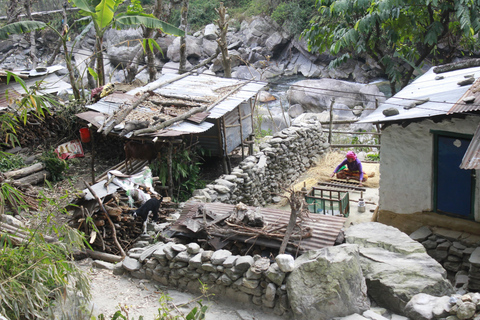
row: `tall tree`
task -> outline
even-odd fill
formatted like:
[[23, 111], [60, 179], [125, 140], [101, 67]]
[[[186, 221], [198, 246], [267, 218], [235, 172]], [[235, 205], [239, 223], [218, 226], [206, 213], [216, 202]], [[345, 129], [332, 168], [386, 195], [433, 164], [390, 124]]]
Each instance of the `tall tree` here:
[[186, 50], [187, 52], [186, 43], [187, 24], [188, 8], [188, 0], [182, 0], [181, 12], [181, 16], [180, 29], [181, 29], [186, 33], [180, 39], [180, 53], [179, 70], [179, 74], [182, 74], [186, 72]]
[[[36, 69], [38, 60], [36, 53], [36, 32], [34, 29], [30, 34], [30, 56], [32, 63], [32, 69]], [[31, 8], [31, 0], [24, 0], [24, 6], [27, 18], [30, 20], [34, 20], [32, 19]]]
[[396, 89], [405, 87], [413, 77], [414, 71], [422, 67], [426, 58], [432, 58], [435, 63], [449, 62], [455, 50], [460, 47], [467, 51], [477, 47], [478, 43], [476, 36], [480, 29], [480, 3], [476, 0], [381, 0], [377, 1], [355, 0], [317, 0], [318, 14], [312, 19], [310, 27], [301, 34], [308, 40], [309, 51], [318, 52], [328, 51], [338, 57], [330, 63], [332, 68], [353, 57], [371, 57], [381, 68], [389, 80], [392, 94], [396, 93]]
[[218, 38], [216, 40], [218, 44], [220, 50], [222, 54], [222, 63], [224, 70], [224, 74], [225, 78], [231, 78], [231, 58], [229, 57], [227, 39], [227, 34], [228, 30], [229, 20], [227, 16], [227, 12], [226, 8], [222, 2], [220, 2], [220, 7], [217, 9], [215, 9], [219, 17], [215, 22], [216, 22], [219, 29], [217, 33]]
[[81, 13], [90, 18], [93, 22], [96, 35], [96, 69], [98, 86], [103, 86], [105, 82], [103, 55], [103, 37], [106, 31], [110, 28], [123, 29], [142, 26], [155, 29], [159, 29], [166, 33], [180, 36], [184, 34], [183, 31], [169, 24], [158, 19], [152, 15], [143, 13], [138, 11], [136, 6], [132, 6], [128, 7], [127, 12], [119, 13], [117, 11], [120, 5], [127, 0], [101, 0], [99, 4], [97, 0], [71, 0], [74, 5], [81, 9]]

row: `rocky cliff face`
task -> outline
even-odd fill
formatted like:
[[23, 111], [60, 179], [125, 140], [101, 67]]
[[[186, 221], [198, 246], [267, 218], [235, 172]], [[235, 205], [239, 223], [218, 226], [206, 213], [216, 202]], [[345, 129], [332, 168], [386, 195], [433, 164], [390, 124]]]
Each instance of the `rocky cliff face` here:
[[[258, 79], [266, 80], [278, 76], [300, 75], [310, 78], [330, 78], [365, 83], [381, 76], [379, 68], [372, 61], [351, 61], [336, 69], [327, 68], [333, 57], [327, 53], [315, 54], [308, 52], [306, 42], [284, 31], [273, 21], [267, 17], [255, 17], [249, 22], [243, 21], [238, 28], [231, 27], [227, 35], [229, 54], [232, 60], [233, 77], [249, 79], [253, 76]], [[124, 82], [126, 75], [125, 67], [131, 62], [142, 65], [146, 62], [143, 58], [136, 61], [135, 57], [140, 50], [141, 29], [117, 30], [112, 29], [105, 34], [105, 61], [106, 73], [111, 82]], [[201, 31], [186, 37], [187, 60], [193, 66], [214, 55], [217, 49], [217, 30], [215, 24], [209, 24]], [[29, 43], [20, 36], [13, 36], [10, 40], [0, 41], [0, 54], [9, 55], [0, 66], [0, 68], [31, 68], [31, 63], [28, 57], [30, 50]], [[180, 40], [172, 36], [165, 36], [157, 40], [162, 50], [156, 53], [156, 65], [158, 70], [164, 73], [178, 69]], [[74, 47], [74, 59], [81, 75], [83, 70], [90, 59], [94, 45], [94, 33], [91, 29]], [[46, 42], [46, 33], [39, 33], [38, 49], [40, 66], [46, 62], [52, 53], [50, 48], [57, 41], [49, 38]], [[224, 74], [221, 62], [221, 56], [219, 56], [199, 72], [209, 72], [220, 76]], [[144, 71], [136, 76], [145, 83], [148, 79], [148, 74]], [[64, 64], [63, 57], [58, 55], [56, 64]]]

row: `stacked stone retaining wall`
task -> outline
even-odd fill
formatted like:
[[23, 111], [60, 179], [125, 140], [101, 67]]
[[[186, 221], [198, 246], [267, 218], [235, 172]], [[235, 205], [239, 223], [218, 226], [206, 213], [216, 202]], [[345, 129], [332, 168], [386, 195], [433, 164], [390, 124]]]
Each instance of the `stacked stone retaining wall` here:
[[325, 153], [329, 146], [324, 136], [320, 122], [312, 119], [308, 122], [292, 126], [274, 134], [272, 138], [260, 144], [260, 151], [244, 159], [239, 166], [235, 167], [229, 175], [223, 175], [203, 189], [196, 190], [193, 195], [195, 199], [205, 202], [220, 202], [230, 204], [244, 203], [251, 206], [263, 206], [274, 201], [277, 194], [283, 193], [282, 187], [287, 187], [311, 166], [315, 164], [319, 156]]
[[480, 261], [478, 258], [480, 255], [480, 250], [477, 250], [480, 245], [480, 236], [458, 231], [444, 229], [442, 228], [432, 228], [424, 226], [410, 235], [411, 238], [420, 242], [425, 248], [428, 254], [442, 265], [452, 277], [450, 277], [456, 288], [460, 288], [468, 284], [468, 289], [474, 291], [479, 291], [480, 287], [480, 278], [477, 273], [480, 267]]
[[278, 315], [288, 314], [290, 310], [285, 284], [287, 273], [293, 270], [294, 264], [294, 258], [288, 255], [279, 255], [273, 263], [269, 259], [258, 256], [237, 256], [226, 250], [205, 251], [196, 243], [187, 244], [159, 243], [142, 248], [131, 249], [122, 263], [117, 264], [114, 273], [118, 274], [128, 271], [132, 277], [140, 279], [150, 279], [167, 286], [195, 293], [200, 293], [202, 284], [208, 287], [208, 293], [220, 298], [255, 305]]

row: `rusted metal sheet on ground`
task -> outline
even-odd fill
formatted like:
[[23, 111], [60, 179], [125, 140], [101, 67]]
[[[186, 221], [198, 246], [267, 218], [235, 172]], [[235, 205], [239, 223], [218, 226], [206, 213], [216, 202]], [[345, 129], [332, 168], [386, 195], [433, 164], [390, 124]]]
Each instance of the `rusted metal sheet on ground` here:
[[211, 113], [207, 112], [201, 112], [203, 113], [198, 113], [191, 116], [186, 120], [191, 121], [195, 123], [199, 124], [205, 120], [208, 116]]
[[[343, 228], [346, 218], [342, 217], [314, 214], [310, 214], [303, 221], [308, 227], [312, 228], [312, 237], [291, 241], [297, 246], [299, 246], [298, 255], [310, 250], [317, 250], [326, 247], [333, 246], [339, 234]], [[185, 205], [178, 220], [171, 226], [171, 230], [194, 238], [197, 236], [183, 225], [196, 214], [200, 205], [204, 205], [206, 209], [211, 211], [219, 215], [224, 215], [228, 214], [234, 210], [234, 205], [219, 203], [201, 203], [190, 199]], [[281, 223], [287, 225], [290, 217], [290, 211], [267, 208], [261, 208], [260, 210], [264, 217], [265, 221], [269, 224]], [[238, 240], [261, 245], [275, 249], [279, 248], [280, 242], [272, 239], [263, 238], [259, 239], [245, 241], [248, 237], [236, 236], [232, 236], [227, 240]], [[248, 207], [254, 211], [254, 207]]]

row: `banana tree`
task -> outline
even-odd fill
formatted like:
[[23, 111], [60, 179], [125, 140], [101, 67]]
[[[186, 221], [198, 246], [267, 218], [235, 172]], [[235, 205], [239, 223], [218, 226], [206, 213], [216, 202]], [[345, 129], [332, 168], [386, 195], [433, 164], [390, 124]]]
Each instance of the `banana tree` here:
[[96, 62], [97, 86], [103, 86], [105, 82], [103, 55], [102, 47], [104, 34], [109, 28], [122, 29], [132, 28], [142, 26], [149, 28], [162, 30], [165, 33], [180, 36], [185, 35], [182, 30], [162, 21], [150, 14], [143, 13], [139, 10], [132, 10], [131, 7], [125, 12], [121, 13], [117, 13], [118, 7], [126, 1], [126, 0], [95, 0], [70, 0], [73, 5], [81, 9], [80, 13], [92, 19], [96, 35], [96, 44], [95, 48], [96, 54]]
[[0, 40], [4, 40], [8, 39], [9, 35], [12, 34], [16, 34], [27, 33], [36, 30], [45, 28], [46, 24], [42, 22], [36, 21], [19, 21], [21, 22], [16, 22], [8, 24], [4, 26], [0, 27]]

